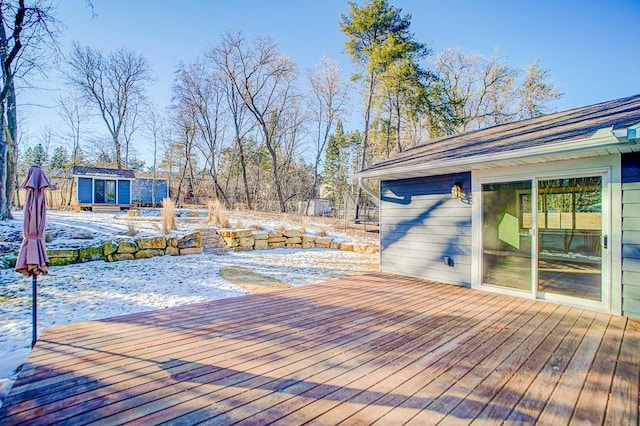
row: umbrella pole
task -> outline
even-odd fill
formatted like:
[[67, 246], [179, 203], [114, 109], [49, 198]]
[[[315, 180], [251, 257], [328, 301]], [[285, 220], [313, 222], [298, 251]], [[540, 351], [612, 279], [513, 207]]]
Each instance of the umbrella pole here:
[[32, 278], [32, 304], [33, 302], [32, 311], [32, 340], [31, 345], [32, 349], [35, 346], [37, 338], [37, 275], [33, 273]]

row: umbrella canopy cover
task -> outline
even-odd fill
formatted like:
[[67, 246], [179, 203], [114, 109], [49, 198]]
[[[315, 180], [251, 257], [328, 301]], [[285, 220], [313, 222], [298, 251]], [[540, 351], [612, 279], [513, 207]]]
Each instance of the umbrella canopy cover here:
[[46, 275], [48, 272], [47, 266], [49, 263], [44, 242], [44, 237], [46, 221], [46, 203], [44, 191], [50, 184], [45, 174], [41, 168], [37, 166], [32, 166], [29, 170], [27, 178], [20, 186], [26, 189], [27, 193], [24, 210], [24, 217], [23, 240], [16, 264], [16, 271], [27, 276], [37, 275], [41, 274]]

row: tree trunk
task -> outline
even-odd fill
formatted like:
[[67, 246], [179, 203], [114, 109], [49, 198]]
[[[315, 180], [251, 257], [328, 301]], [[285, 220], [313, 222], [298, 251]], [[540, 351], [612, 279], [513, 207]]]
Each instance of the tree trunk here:
[[[365, 112], [365, 119], [363, 136], [362, 149], [361, 166], [360, 170], [364, 170], [366, 163], [369, 131], [370, 115], [372, 105], [374, 88], [375, 84], [374, 78], [374, 74], [372, 71], [369, 76], [370, 80], [368, 98], [367, 104]], [[361, 203], [363, 203], [363, 192], [361, 187], [358, 192], [358, 195], [355, 208], [355, 220], [359, 219], [360, 207]]]
[[282, 192], [281, 184], [278, 172], [277, 165], [277, 155], [275, 151], [268, 143], [267, 147], [270, 154], [272, 158], [272, 169], [274, 178], [274, 182], [276, 186], [276, 190], [279, 202], [281, 214], [286, 212], [286, 207], [284, 199]]
[[240, 158], [241, 170], [243, 181], [247, 206], [248, 210], [253, 210], [252, 207], [250, 192], [248, 183], [246, 167], [246, 161], [244, 153], [244, 148], [240, 138], [237, 136], [237, 142], [239, 150]]
[[[0, 131], [0, 220], [5, 220], [11, 218], [8, 201], [7, 184], [6, 186], [7, 178], [7, 149], [8, 145], [4, 131]], [[4, 102], [0, 102], [0, 117], [4, 117]]]
[[17, 114], [15, 89], [12, 77], [9, 77], [6, 83], [7, 87], [6, 114], [6, 128], [7, 134], [6, 138], [7, 144], [6, 164], [7, 164], [6, 186], [7, 200], [8, 204], [7, 209], [9, 218], [13, 217], [11, 211], [14, 199], [13, 195], [14, 189], [18, 186], [17, 181]]

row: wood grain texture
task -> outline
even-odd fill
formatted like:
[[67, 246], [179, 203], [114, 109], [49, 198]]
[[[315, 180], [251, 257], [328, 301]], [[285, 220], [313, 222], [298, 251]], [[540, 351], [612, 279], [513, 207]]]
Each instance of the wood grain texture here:
[[547, 424], [637, 424], [640, 387], [640, 320], [614, 316], [538, 301], [510, 297], [396, 275], [379, 273], [330, 281], [314, 285], [46, 329], [31, 355], [0, 412], [0, 424], [196, 424], [202, 422], [213, 424], [408, 424], [532, 423]]

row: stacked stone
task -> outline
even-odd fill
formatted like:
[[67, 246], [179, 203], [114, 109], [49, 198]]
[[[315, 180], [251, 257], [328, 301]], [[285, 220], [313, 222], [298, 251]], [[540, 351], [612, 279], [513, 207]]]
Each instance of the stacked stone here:
[[202, 252], [209, 254], [218, 254], [230, 251], [230, 249], [222, 236], [218, 234], [215, 228], [211, 227], [204, 227], [195, 229], [201, 234], [202, 238]]
[[134, 240], [108, 241], [97, 247], [91, 247], [79, 249], [49, 249], [47, 253], [52, 267], [98, 260], [105, 260], [109, 262], [140, 259], [166, 255], [179, 255], [202, 254], [202, 238], [199, 232], [194, 232], [180, 238], [172, 236], [166, 238], [162, 236], [150, 237], [141, 237]]
[[253, 250], [254, 242], [254, 238], [251, 229], [238, 229], [234, 230], [228, 229], [222, 229], [217, 231], [219, 235], [221, 235], [228, 246], [234, 251], [246, 251]]

